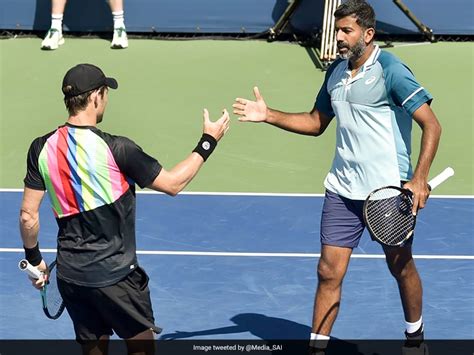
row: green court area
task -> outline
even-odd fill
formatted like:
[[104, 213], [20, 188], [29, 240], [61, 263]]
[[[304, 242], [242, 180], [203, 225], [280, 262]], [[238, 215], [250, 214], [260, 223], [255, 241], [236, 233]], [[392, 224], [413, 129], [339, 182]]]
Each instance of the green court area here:
[[[65, 46], [54, 52], [41, 51], [39, 38], [17, 38], [0, 40], [1, 91], [0, 96], [0, 188], [21, 188], [26, 166], [26, 153], [31, 141], [65, 122], [67, 114], [62, 101], [61, 82], [66, 69], [80, 62], [89, 62], [102, 67], [106, 74], [119, 80], [119, 90], [110, 92], [108, 109], [100, 128], [110, 133], [130, 137], [151, 155], [155, 156], [166, 168], [170, 168], [187, 156], [194, 147], [201, 134], [203, 108], [208, 108], [214, 121], [224, 107], [230, 111], [235, 97], [253, 98], [252, 87], [257, 85], [269, 106], [285, 111], [297, 112], [311, 110], [325, 74], [317, 69], [305, 49], [297, 44], [259, 41], [217, 40], [177, 40], [171, 41], [134, 39], [127, 50], [115, 51], [109, 49], [109, 40], [67, 37]], [[296, 135], [262, 124], [240, 123], [234, 115], [231, 128], [196, 179], [188, 187], [186, 191], [312, 193], [323, 193], [323, 179], [331, 165], [334, 149], [335, 121], [323, 136], [317, 138]], [[388, 49], [409, 65], [419, 82], [435, 96], [432, 106], [443, 126], [442, 142], [431, 172], [433, 176], [449, 165], [457, 171], [455, 177], [437, 189], [435, 194], [472, 195], [473, 191], [474, 43], [445, 43], [390, 47]], [[418, 153], [420, 130], [416, 127], [413, 133], [414, 162]]]

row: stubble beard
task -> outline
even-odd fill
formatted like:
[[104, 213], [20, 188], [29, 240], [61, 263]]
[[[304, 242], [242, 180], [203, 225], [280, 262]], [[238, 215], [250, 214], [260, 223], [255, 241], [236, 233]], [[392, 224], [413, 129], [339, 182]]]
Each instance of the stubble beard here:
[[338, 48], [339, 49], [344, 48], [348, 48], [348, 51], [344, 53], [339, 52], [340, 57], [343, 59], [347, 59], [352, 61], [356, 61], [357, 59], [361, 58], [365, 51], [367, 47], [364, 40], [363, 36], [361, 36], [354, 46], [350, 49], [347, 42], [341, 42], [337, 44]]

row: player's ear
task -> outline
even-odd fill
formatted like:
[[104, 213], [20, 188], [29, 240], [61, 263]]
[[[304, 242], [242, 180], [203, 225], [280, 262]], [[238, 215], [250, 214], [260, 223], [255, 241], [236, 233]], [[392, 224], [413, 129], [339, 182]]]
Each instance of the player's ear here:
[[94, 105], [94, 108], [97, 108], [99, 103], [98, 100], [98, 91], [93, 91], [90, 96], [90, 98]]
[[373, 28], [369, 28], [364, 31], [364, 40], [366, 44], [368, 44], [373, 41], [375, 34], [375, 29]]

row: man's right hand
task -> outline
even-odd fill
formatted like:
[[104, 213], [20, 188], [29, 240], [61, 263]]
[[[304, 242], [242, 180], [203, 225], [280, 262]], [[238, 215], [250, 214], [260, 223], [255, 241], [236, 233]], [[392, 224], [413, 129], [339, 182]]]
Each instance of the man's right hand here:
[[208, 109], [204, 109], [203, 118], [204, 118], [203, 129], [203, 133], [208, 134], [215, 138], [218, 142], [229, 128], [230, 120], [229, 114], [226, 109], [223, 110], [223, 114], [218, 120], [214, 122], [210, 121]]
[[259, 91], [258, 87], [254, 87], [253, 91], [256, 99], [256, 101], [253, 101], [241, 98], [236, 98], [232, 108], [234, 108], [233, 113], [240, 116], [238, 121], [259, 122], [264, 122], [267, 118], [268, 112], [268, 108], [264, 100]]
[[42, 272], [42, 275], [37, 279], [30, 277], [29, 278], [32, 283], [32, 286], [36, 288], [37, 289], [41, 289], [46, 283], [48, 279], [49, 275], [49, 270], [47, 265], [45, 261], [43, 259], [40, 264], [36, 266], [37, 269]]

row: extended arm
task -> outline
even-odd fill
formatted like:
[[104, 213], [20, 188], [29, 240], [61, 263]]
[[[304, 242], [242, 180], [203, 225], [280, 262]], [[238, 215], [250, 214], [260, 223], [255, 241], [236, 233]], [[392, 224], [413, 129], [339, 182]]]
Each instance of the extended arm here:
[[254, 88], [255, 101], [241, 98], [237, 98], [233, 106], [235, 114], [239, 115], [239, 121], [248, 122], [265, 122], [285, 130], [305, 135], [311, 135], [318, 136], [322, 134], [328, 126], [332, 118], [314, 108], [311, 112], [299, 113], [287, 113], [272, 109], [267, 106], [257, 87]]
[[314, 109], [309, 113], [286, 113], [269, 108], [266, 120], [267, 123], [288, 131], [300, 134], [318, 136], [323, 133], [331, 122], [331, 118], [327, 116], [323, 113], [315, 109]]
[[215, 122], [210, 122], [208, 110], [204, 110], [204, 136], [206, 138], [201, 140], [195, 150], [184, 160], [179, 163], [169, 171], [163, 169], [155, 179], [148, 187], [154, 190], [164, 192], [170, 195], [174, 196], [184, 189], [195, 176], [203, 164], [206, 158], [212, 151], [217, 143], [222, 137], [228, 129], [230, 120], [228, 112], [225, 109], [222, 116]]
[[184, 160], [168, 171], [163, 168], [152, 184], [148, 187], [154, 190], [164, 192], [172, 196], [174, 196], [184, 189], [195, 176], [203, 164], [205, 160], [198, 154], [194, 152]]

